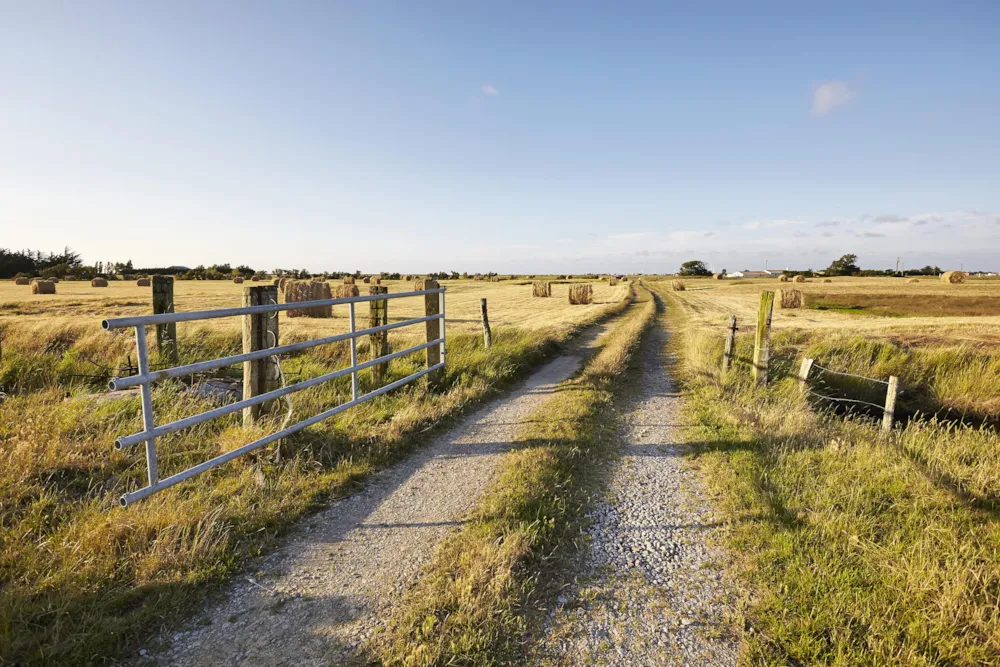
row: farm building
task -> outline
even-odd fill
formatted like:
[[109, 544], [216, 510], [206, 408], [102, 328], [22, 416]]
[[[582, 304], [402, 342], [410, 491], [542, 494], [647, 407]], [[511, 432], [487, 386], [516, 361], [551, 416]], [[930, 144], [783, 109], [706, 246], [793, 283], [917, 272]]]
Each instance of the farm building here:
[[781, 275], [783, 271], [769, 270], [746, 270], [725, 274], [725, 277], [738, 278], [775, 278]]

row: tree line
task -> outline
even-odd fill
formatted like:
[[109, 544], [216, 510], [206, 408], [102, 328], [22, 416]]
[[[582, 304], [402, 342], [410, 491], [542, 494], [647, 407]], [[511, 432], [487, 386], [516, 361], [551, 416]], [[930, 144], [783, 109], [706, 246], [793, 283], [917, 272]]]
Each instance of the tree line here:
[[[938, 275], [943, 272], [940, 267], [928, 265], [922, 268], [900, 271], [893, 269], [861, 269], [857, 263], [857, 254], [845, 254], [838, 259], [834, 260], [829, 267], [822, 271], [823, 276], [848, 276], [871, 277], [883, 276], [887, 277], [898, 276]], [[714, 275], [701, 260], [692, 260], [683, 263], [680, 268], [679, 275], [689, 277]], [[811, 277], [820, 273], [810, 268], [805, 270], [786, 270], [781, 273], [790, 276], [802, 275], [806, 277]], [[724, 268], [720, 273], [725, 276], [728, 271]]]

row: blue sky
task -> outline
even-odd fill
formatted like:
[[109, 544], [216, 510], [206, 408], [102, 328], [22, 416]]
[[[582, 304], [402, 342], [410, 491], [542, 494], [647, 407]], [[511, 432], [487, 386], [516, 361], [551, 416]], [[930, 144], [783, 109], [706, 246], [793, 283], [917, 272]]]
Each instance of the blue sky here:
[[729, 3], [215, 2], [61, 3], [0, 1], [0, 247], [77, 248], [88, 261], [131, 259], [141, 265], [226, 262], [323, 270], [672, 271], [685, 259], [703, 259], [717, 270], [783, 266], [820, 268], [847, 251], [858, 254], [862, 266], [924, 265], [1000, 269], [1000, 2]]

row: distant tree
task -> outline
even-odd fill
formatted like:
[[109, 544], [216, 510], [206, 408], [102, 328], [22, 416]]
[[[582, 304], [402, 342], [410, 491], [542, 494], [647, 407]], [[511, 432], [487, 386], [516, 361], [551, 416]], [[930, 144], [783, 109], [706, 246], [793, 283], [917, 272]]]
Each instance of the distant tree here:
[[681, 266], [679, 274], [682, 276], [711, 276], [712, 274], [702, 261], [692, 260], [693, 261], [684, 262]]
[[826, 271], [826, 275], [843, 276], [849, 276], [855, 274], [861, 270], [857, 263], [857, 256], [854, 254], [845, 254], [840, 258], [832, 262], [830, 266]]

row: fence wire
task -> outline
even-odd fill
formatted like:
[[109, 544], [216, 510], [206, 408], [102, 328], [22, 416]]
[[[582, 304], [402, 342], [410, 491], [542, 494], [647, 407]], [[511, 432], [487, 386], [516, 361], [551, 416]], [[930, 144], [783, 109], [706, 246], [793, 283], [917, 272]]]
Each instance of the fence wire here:
[[887, 381], [852, 373], [836, 371], [822, 366], [818, 364], [814, 361], [812, 365], [813, 368], [819, 369], [832, 374], [844, 376], [854, 377], [874, 382], [888, 385]]
[[829, 396], [817, 393], [807, 388], [807, 393], [818, 398], [833, 401], [846, 402], [860, 404], [870, 406], [879, 410], [883, 410], [884, 406], [861, 400]]

